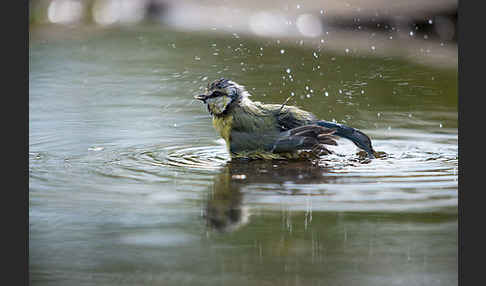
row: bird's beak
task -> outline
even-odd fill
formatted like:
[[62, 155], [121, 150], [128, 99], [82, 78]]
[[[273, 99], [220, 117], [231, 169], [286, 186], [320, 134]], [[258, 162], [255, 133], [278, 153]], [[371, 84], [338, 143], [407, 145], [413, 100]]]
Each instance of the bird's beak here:
[[204, 102], [206, 99], [206, 95], [202, 94], [200, 95], [198, 95], [194, 96], [195, 99], [200, 100]]

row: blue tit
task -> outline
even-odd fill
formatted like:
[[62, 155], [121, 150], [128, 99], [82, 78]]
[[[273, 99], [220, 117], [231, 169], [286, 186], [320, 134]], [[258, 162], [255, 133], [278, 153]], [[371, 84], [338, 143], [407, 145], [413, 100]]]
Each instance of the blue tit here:
[[204, 103], [212, 116], [213, 126], [225, 141], [229, 152], [232, 158], [267, 159], [299, 159], [303, 157], [313, 158], [332, 153], [325, 145], [337, 145], [336, 138], [341, 137], [350, 140], [358, 147], [364, 150], [370, 158], [374, 158], [375, 152], [372, 147], [370, 137], [357, 129], [340, 124], [320, 120], [311, 113], [293, 106], [282, 104], [266, 104], [251, 100], [248, 91], [241, 85], [223, 78], [209, 84], [205, 93], [194, 97]]

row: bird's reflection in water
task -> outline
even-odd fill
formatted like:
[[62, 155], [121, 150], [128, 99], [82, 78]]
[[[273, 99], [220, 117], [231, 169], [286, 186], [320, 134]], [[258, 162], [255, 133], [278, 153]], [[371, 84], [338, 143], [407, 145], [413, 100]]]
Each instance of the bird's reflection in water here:
[[225, 165], [220, 174], [215, 176], [213, 185], [210, 187], [207, 204], [204, 215], [208, 228], [223, 232], [233, 231], [249, 222], [249, 212], [247, 207], [243, 204], [244, 188], [267, 184], [278, 185], [288, 182], [299, 184], [321, 183], [332, 179], [327, 175], [326, 168], [308, 161], [279, 161], [257, 160], [253, 161], [239, 160], [232, 160]]

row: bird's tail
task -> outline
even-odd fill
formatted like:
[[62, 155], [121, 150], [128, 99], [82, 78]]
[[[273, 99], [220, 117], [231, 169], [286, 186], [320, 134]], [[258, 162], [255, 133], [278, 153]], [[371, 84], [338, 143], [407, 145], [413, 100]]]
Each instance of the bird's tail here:
[[328, 128], [334, 129], [337, 131], [332, 135], [337, 135], [337, 136], [345, 138], [351, 141], [358, 147], [362, 149], [367, 152], [370, 158], [375, 158], [375, 152], [372, 147], [371, 140], [367, 135], [360, 131], [351, 127], [344, 125], [325, 121], [321, 121], [315, 122], [319, 125]]

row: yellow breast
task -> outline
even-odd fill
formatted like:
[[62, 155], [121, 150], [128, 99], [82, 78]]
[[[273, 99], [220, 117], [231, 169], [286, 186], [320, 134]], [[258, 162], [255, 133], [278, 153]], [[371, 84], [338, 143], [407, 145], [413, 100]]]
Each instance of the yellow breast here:
[[229, 115], [225, 116], [217, 116], [213, 117], [213, 125], [215, 129], [219, 132], [221, 137], [225, 140], [228, 148], [228, 150], [230, 146], [231, 128], [233, 119], [233, 115]]

